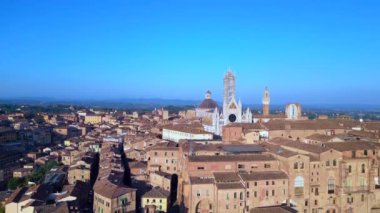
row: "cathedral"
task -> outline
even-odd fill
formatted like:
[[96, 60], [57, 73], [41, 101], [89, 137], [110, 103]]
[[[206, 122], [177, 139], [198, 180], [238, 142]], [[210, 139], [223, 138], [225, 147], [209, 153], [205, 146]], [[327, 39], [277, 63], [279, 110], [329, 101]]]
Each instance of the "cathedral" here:
[[211, 132], [217, 135], [222, 135], [222, 127], [230, 123], [252, 123], [253, 121], [252, 113], [248, 107], [245, 111], [242, 108], [242, 104], [240, 100], [238, 102], [236, 99], [236, 78], [233, 72], [229, 69], [224, 77], [224, 86], [223, 105], [223, 109], [218, 109], [217, 103], [212, 99], [210, 90], [206, 92], [205, 99], [201, 103], [196, 109], [196, 116], [202, 119], [205, 131]]

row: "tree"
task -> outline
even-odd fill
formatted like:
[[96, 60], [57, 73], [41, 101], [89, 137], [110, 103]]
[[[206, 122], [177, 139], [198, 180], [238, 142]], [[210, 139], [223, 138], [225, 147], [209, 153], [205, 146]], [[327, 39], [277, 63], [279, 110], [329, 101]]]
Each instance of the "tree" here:
[[22, 187], [27, 185], [27, 180], [24, 178], [16, 178], [14, 177], [12, 178], [8, 181], [7, 186], [9, 190], [14, 190], [18, 188], [18, 187]]

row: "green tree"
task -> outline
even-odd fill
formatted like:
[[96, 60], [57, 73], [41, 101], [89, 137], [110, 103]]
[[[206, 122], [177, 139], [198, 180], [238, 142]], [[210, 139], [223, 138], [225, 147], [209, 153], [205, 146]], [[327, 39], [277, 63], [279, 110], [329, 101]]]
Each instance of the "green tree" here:
[[50, 161], [36, 170], [30, 175], [28, 176], [28, 180], [32, 182], [39, 183], [41, 183], [43, 180], [47, 172], [51, 170], [54, 167], [58, 165], [59, 164], [55, 161]]
[[17, 189], [18, 187], [22, 187], [26, 185], [27, 184], [27, 180], [24, 178], [16, 178], [14, 177], [10, 179], [7, 184], [8, 189], [13, 190]]

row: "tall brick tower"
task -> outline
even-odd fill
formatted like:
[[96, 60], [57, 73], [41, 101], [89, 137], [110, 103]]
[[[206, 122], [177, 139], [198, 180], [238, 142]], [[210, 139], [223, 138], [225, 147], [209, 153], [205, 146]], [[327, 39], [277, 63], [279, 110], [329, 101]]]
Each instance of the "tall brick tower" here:
[[263, 103], [263, 114], [264, 116], [268, 116], [270, 111], [270, 97], [268, 88], [266, 87], [264, 91], [262, 105]]

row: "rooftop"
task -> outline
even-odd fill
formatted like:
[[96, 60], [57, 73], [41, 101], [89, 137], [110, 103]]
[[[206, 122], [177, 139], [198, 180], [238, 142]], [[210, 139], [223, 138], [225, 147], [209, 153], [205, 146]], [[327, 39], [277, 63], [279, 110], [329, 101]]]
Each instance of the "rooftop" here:
[[264, 172], [260, 172], [244, 173], [240, 174], [243, 180], [248, 181], [267, 180], [285, 179], [289, 179], [288, 178], [287, 174], [281, 171], [262, 171]]
[[202, 156], [189, 156], [189, 161], [192, 162], [219, 162], [238, 161], [272, 161], [276, 160], [273, 156], [269, 155], [257, 154], [253, 154], [251, 155], [222, 155]]
[[277, 138], [276, 138], [269, 141], [270, 143], [278, 145], [283, 146], [289, 147], [305, 151], [311, 153], [315, 154], [319, 154], [329, 150], [328, 148], [317, 145], [308, 144], [297, 141], [287, 140], [289, 139]]
[[147, 192], [141, 197], [145, 198], [168, 198], [170, 196], [170, 192], [163, 189], [159, 187], [155, 187], [153, 188]]
[[369, 150], [380, 149], [380, 144], [371, 142], [363, 141], [356, 141], [352, 142], [343, 142], [327, 143], [323, 144], [327, 147], [338, 151], [344, 152], [342, 151], [366, 150]]
[[192, 134], [213, 134], [209, 132], [208, 132], [202, 129], [204, 128], [200, 126], [201, 127], [195, 126], [197, 127], [186, 125], [170, 125], [168, 126], [163, 127], [163, 129], [173, 130], [175, 131], [184, 132]]

